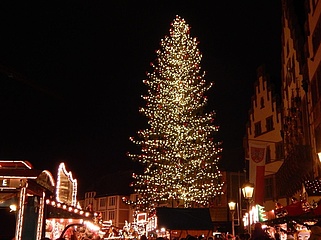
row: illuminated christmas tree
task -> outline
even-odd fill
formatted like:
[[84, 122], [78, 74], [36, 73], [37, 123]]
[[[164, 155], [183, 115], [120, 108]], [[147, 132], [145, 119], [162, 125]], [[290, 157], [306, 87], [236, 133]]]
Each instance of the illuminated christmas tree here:
[[218, 162], [221, 150], [219, 143], [213, 141], [213, 136], [219, 127], [213, 125], [214, 112], [204, 113], [207, 100], [205, 94], [213, 84], [207, 84], [204, 79], [205, 73], [201, 71], [200, 63], [202, 56], [197, 46], [198, 41], [190, 36], [190, 27], [181, 17], [177, 16], [171, 24], [170, 35], [161, 40], [160, 48], [157, 52], [156, 62], [151, 64], [153, 71], [147, 74], [147, 78], [144, 82], [148, 88], [148, 94], [142, 98], [146, 101], [146, 106], [140, 110], [148, 119], [149, 128], [138, 132], [138, 139], [130, 138], [134, 143], [140, 146], [141, 152], [137, 154], [128, 154], [131, 158], [144, 166], [143, 174], [134, 174], [133, 188], [141, 196], [137, 201], [131, 202], [137, 209], [150, 210], [170, 200], [181, 203], [186, 207], [201, 205], [208, 206], [209, 201], [222, 193], [221, 173], [218, 169]]

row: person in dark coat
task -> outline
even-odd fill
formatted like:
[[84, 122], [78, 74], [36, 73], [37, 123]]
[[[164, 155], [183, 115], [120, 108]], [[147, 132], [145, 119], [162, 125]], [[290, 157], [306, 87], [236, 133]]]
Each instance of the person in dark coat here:
[[309, 239], [310, 240], [321, 240], [321, 227], [319, 226], [315, 226], [311, 227], [311, 233]]
[[262, 229], [262, 224], [258, 222], [259, 223], [255, 223], [253, 232], [251, 236], [251, 240], [266, 240], [270, 239], [269, 235]]

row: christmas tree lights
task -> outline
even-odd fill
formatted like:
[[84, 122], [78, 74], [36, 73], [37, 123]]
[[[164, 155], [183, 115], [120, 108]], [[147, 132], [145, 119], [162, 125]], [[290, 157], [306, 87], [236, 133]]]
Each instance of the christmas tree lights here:
[[147, 79], [143, 81], [148, 88], [147, 95], [142, 96], [147, 105], [139, 110], [147, 117], [149, 128], [137, 132], [137, 139], [131, 136], [130, 141], [140, 146], [141, 152], [137, 154], [128, 154], [131, 158], [144, 166], [144, 174], [134, 174], [133, 187], [140, 197], [137, 201], [128, 202], [141, 210], [148, 211], [171, 200], [180, 203], [185, 207], [191, 207], [197, 205], [207, 206], [210, 200], [222, 193], [221, 173], [218, 169], [218, 162], [220, 157], [221, 149], [218, 142], [214, 142], [213, 137], [218, 128], [213, 124], [215, 112], [204, 113], [204, 108], [207, 103], [207, 98], [205, 94], [211, 87], [213, 83], [207, 84], [204, 78], [206, 73], [201, 71], [200, 63], [202, 56], [198, 48], [198, 41], [190, 36], [190, 28], [183, 18], [177, 16], [171, 24], [170, 35], [161, 40], [160, 49], [156, 51], [157, 57], [155, 63], [151, 63], [152, 72], [147, 73]]

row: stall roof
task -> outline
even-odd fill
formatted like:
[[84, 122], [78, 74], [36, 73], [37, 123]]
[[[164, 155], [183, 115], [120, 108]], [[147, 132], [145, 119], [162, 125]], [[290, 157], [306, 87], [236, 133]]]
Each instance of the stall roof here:
[[157, 221], [158, 227], [165, 227], [166, 229], [177, 230], [213, 230], [213, 224], [211, 220], [210, 212], [208, 208], [167, 208], [163, 207], [161, 208], [157, 208], [156, 211]]
[[93, 217], [91, 213], [89, 216], [85, 216], [84, 214], [76, 213], [74, 211], [70, 211], [67, 209], [60, 208], [50, 205], [46, 205], [46, 218], [50, 218], [69, 219], [83, 219], [92, 220]]
[[31, 169], [4, 169], [0, 168], [0, 177], [9, 178], [28, 178], [35, 179], [39, 176], [42, 171], [41, 170]]
[[17, 169], [31, 169], [33, 168], [32, 164], [28, 161], [24, 160], [0, 160], [0, 168], [4, 168]]

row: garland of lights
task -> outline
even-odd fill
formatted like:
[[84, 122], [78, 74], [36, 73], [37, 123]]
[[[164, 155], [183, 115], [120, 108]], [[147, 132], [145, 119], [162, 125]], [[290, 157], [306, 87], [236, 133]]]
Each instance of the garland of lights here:
[[83, 211], [81, 208], [74, 206], [68, 206], [67, 204], [63, 204], [63, 203], [48, 199], [46, 199], [46, 204], [49, 205], [50, 205], [58, 209], [62, 209], [74, 213], [81, 215], [83, 215], [85, 217], [90, 217], [92, 215], [91, 213], [87, 211]]
[[39, 204], [38, 208], [39, 208], [38, 218], [37, 229], [37, 235], [36, 233], [37, 240], [41, 239], [43, 227], [44, 217], [44, 206], [45, 192], [43, 192], [42, 195], [42, 197], [40, 197], [39, 202], [40, 200]]
[[206, 85], [205, 75], [200, 66], [202, 55], [197, 47], [198, 41], [190, 36], [190, 28], [183, 18], [177, 16], [171, 24], [170, 35], [161, 40], [160, 49], [156, 51], [157, 59], [155, 63], [150, 63], [153, 71], [147, 74], [147, 79], [143, 81], [148, 88], [148, 94], [142, 97], [146, 102], [146, 106], [140, 109], [141, 113], [147, 117], [149, 125], [148, 129], [138, 131], [138, 140], [131, 136], [130, 140], [141, 147], [141, 153], [136, 154], [128, 153], [129, 157], [145, 166], [144, 174], [133, 174], [134, 181], [132, 185], [141, 198], [134, 201], [126, 201], [137, 209], [150, 211], [161, 204], [171, 199], [187, 208], [197, 204], [208, 205], [210, 199], [222, 193], [221, 172], [217, 169], [221, 151], [220, 144], [213, 141], [213, 134], [219, 130], [217, 126], [212, 125], [215, 113], [203, 113], [207, 98], [204, 94], [212, 87], [212, 83]]

